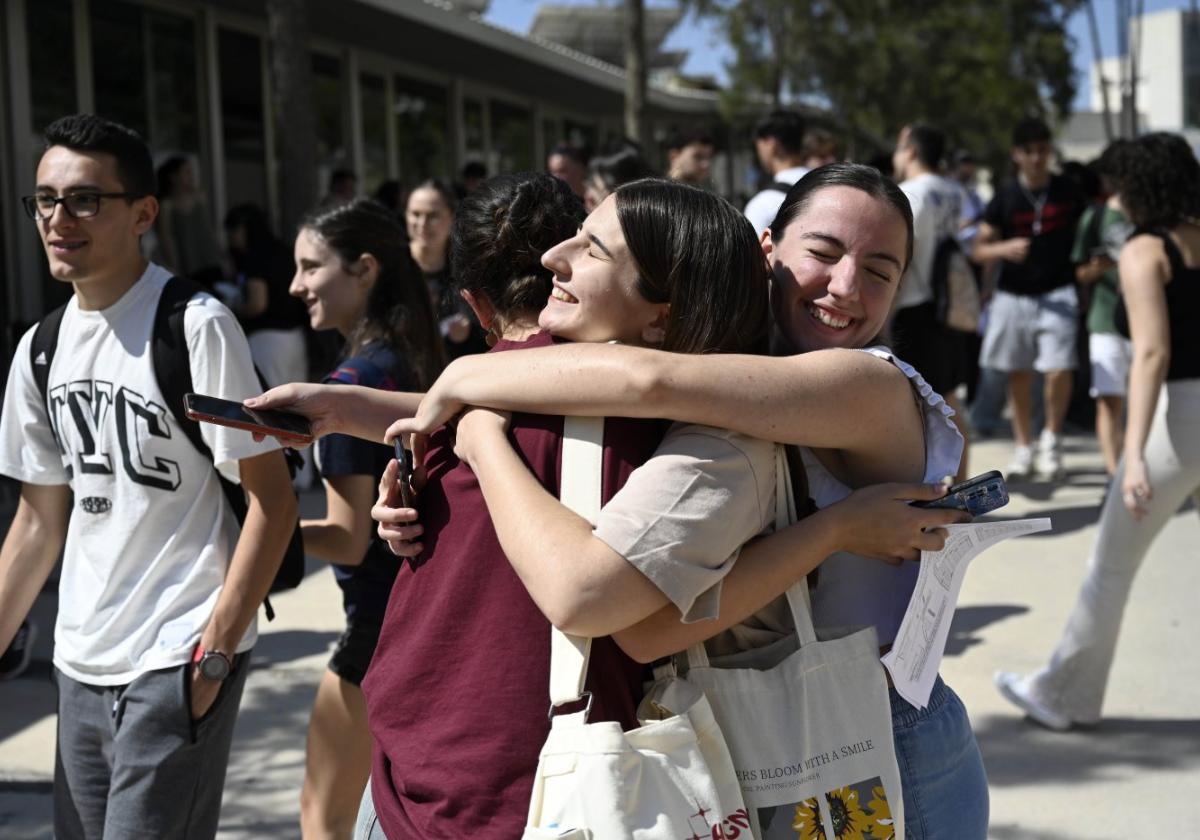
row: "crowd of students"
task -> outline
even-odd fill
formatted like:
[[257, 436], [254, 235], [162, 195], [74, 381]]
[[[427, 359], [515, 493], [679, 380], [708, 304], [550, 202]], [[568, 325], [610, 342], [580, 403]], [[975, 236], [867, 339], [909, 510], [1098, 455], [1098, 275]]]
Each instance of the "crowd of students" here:
[[[223, 225], [237, 279], [211, 277], [206, 292], [183, 298], [183, 353], [195, 391], [308, 417], [326, 513], [298, 523], [307, 554], [332, 564], [347, 622], [313, 702], [299, 820], [304, 837], [522, 836], [539, 748], [546, 738], [551, 626], [593, 639], [591, 718], [634, 727], [647, 664], [703, 642], [714, 660], [773, 644], [792, 632], [783, 592], [808, 576], [817, 627], [873, 627], [882, 652], [893, 642], [916, 581], [918, 552], [938, 549], [959, 512], [911, 507], [944, 494], [944, 478], [967, 473], [963, 416], [955, 397], [969, 376], [970, 338], [939, 318], [936, 270], [948, 240], [999, 276], [983, 338], [982, 364], [1009, 377], [1018, 474], [1032, 470], [1031, 373], [1043, 373], [1046, 409], [1036, 468], [1055, 475], [1075, 356], [1076, 278], [1132, 337], [1129, 420], [1088, 581], [1050, 667], [1028, 678], [998, 675], [999, 689], [1036, 720], [1059, 729], [1096, 721], [1128, 587], [1153, 534], [1200, 481], [1200, 355], [1185, 320], [1200, 309], [1200, 167], [1182, 139], [1154, 134], [1112, 150], [1103, 166], [1111, 196], [1077, 222], [1083, 203], [1071, 183], [1050, 172], [1049, 130], [1026, 120], [1012, 136], [1017, 178], [986, 205], [943, 172], [945, 135], [922, 123], [901, 131], [890, 171], [837, 161], [831, 135], [776, 112], [754, 134], [766, 186], [741, 212], [706, 189], [715, 145], [705, 133], [682, 134], [668, 145], [668, 178], [656, 178], [635, 145], [590, 160], [569, 144], [552, 149], [545, 173], [473, 175], [469, 191], [426, 180], [387, 207], [338, 180], [287, 245], [274, 237], [257, 207], [232, 208]], [[149, 150], [136, 134], [110, 121], [82, 114], [52, 123], [26, 210], [39, 228], [53, 277], [74, 285], [48, 356], [38, 327], [19, 342], [0, 420], [0, 472], [21, 482], [20, 500], [0, 556], [0, 647], [8, 647], [65, 545], [54, 662], [61, 706], [54, 791], [56, 837], [212, 837], [256, 618], [297, 525], [297, 502], [280, 441], [201, 423], [203, 450], [182, 433], [153, 366], [171, 274], [142, 254], [158, 219], [161, 254], [199, 283], [214, 270], [191, 165], [168, 161], [157, 194]], [[985, 838], [988, 818], [987, 777], [964, 705], [940, 678], [925, 709], [890, 695], [908, 838]], [[601, 515], [594, 526], [559, 503], [564, 415], [606, 416]], [[805, 482], [809, 515], [774, 533], [776, 443]], [[339, 358], [311, 385], [303, 370], [303, 326], [339, 336]], [[418, 452], [417, 503], [398, 502], [395, 438]], [[248, 503], [235, 515], [220, 479], [239, 480]], [[1102, 414], [1110, 440], [1122, 409], [1110, 401]], [[1122, 376], [1092, 377], [1106, 398]], [[1093, 363], [1111, 364], [1101, 342], [1093, 342]], [[263, 393], [254, 363], [275, 387]]]

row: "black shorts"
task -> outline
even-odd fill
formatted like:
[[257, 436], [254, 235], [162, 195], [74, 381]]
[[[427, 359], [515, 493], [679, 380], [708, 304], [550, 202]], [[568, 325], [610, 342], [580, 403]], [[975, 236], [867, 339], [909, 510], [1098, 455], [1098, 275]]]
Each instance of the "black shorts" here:
[[937, 393], [944, 396], [967, 381], [970, 360], [967, 334], [946, 327], [937, 321], [933, 302], [896, 310], [891, 331], [892, 339], [891, 347], [897, 358], [913, 366]]
[[378, 642], [381, 630], [381, 623], [357, 619], [352, 619], [338, 641], [328, 663], [329, 670], [353, 685], [360, 685], [365, 675]]

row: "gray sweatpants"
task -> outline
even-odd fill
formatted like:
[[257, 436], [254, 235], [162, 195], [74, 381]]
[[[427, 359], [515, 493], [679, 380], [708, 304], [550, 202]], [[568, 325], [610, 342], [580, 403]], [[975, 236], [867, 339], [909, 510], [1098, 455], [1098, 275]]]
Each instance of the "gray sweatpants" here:
[[191, 720], [189, 668], [184, 666], [149, 672], [122, 686], [99, 686], [78, 682], [55, 670], [59, 692], [58, 727], [54, 792], [55, 840], [97, 840], [107, 838], [200, 840], [215, 837], [232, 735], [248, 669], [249, 652], [235, 656], [234, 666], [211, 709], [197, 721]]

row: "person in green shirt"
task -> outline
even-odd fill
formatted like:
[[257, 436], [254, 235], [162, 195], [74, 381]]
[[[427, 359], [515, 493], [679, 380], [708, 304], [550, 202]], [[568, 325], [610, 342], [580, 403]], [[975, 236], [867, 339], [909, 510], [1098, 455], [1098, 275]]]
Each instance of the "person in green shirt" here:
[[1087, 318], [1091, 367], [1091, 395], [1096, 401], [1096, 431], [1109, 477], [1115, 473], [1122, 448], [1122, 415], [1131, 360], [1131, 346], [1129, 340], [1118, 333], [1114, 321], [1115, 310], [1120, 297], [1117, 261], [1120, 250], [1133, 228], [1120, 208], [1119, 194], [1121, 151], [1128, 141], [1118, 140], [1106, 148], [1098, 163], [1108, 197], [1105, 203], [1092, 205], [1083, 213], [1078, 226], [1072, 254], [1078, 282], [1091, 285], [1092, 296]]

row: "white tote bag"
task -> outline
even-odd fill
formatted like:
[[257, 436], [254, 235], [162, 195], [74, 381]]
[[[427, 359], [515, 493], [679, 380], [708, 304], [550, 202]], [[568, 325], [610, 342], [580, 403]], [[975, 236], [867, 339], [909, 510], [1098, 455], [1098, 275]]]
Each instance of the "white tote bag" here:
[[[551, 731], [540, 755], [524, 839], [556, 838], [570, 840], [679, 840], [683, 838], [749, 838], [749, 819], [728, 751], [705, 696], [666, 668], [660, 673], [638, 712], [645, 725], [625, 733], [617, 722], [586, 723], [587, 710], [571, 714], [553, 715], [554, 707], [586, 699], [584, 688], [590, 641], [552, 629], [550, 694]], [[603, 419], [567, 418], [564, 433], [561, 500], [593, 524], [599, 511]]]
[[[761, 840], [859, 837], [903, 840], [903, 803], [893, 741], [888, 690], [873, 627], [830, 640], [819, 640], [813, 626], [806, 583], [802, 580], [786, 593], [797, 632], [769, 646], [709, 660], [702, 644], [689, 649], [687, 679], [705, 693], [728, 744], [755, 834]], [[777, 451], [777, 529], [792, 523], [796, 515], [786, 458], [781, 447]]]

